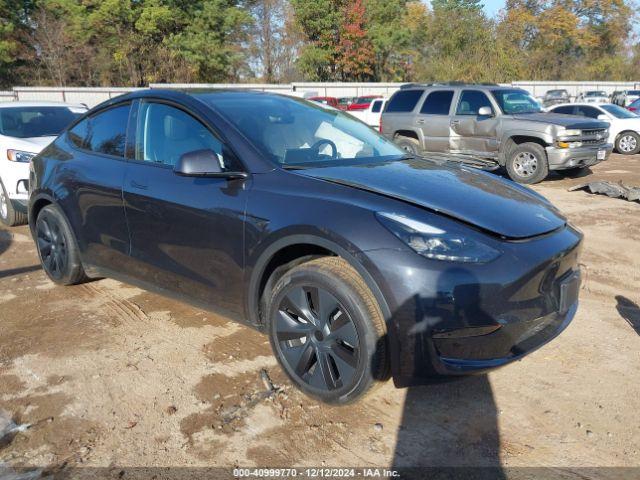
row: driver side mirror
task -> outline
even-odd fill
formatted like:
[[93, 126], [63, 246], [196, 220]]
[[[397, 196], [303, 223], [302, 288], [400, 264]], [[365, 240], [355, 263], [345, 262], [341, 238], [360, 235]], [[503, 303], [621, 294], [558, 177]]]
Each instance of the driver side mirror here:
[[236, 172], [224, 171], [216, 153], [209, 149], [197, 150], [185, 153], [179, 159], [174, 168], [174, 173], [181, 176], [200, 177], [242, 178], [247, 178], [246, 172]]
[[483, 107], [481, 107], [478, 111], [478, 115], [480, 116], [493, 117], [494, 115], [493, 109], [491, 107], [485, 106]]

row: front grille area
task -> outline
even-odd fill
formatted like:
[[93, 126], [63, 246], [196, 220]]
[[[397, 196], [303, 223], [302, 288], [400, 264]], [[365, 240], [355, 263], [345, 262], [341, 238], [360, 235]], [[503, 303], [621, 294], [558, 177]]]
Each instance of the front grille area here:
[[582, 143], [586, 145], [594, 145], [603, 144], [607, 142], [608, 138], [608, 131], [605, 129], [591, 129], [587, 130], [582, 130]]

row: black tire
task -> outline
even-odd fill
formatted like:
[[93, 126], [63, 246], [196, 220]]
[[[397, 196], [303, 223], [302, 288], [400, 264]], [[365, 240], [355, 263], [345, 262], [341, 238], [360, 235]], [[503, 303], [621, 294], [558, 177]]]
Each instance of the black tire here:
[[329, 404], [346, 404], [361, 398], [375, 386], [388, 378], [388, 350], [386, 344], [386, 326], [379, 306], [374, 296], [360, 275], [343, 259], [336, 257], [323, 257], [302, 264], [286, 272], [276, 283], [267, 300], [267, 329], [274, 354], [283, 369], [294, 384], [307, 395]]
[[525, 184], [532, 184], [539, 183], [547, 177], [549, 171], [548, 162], [545, 150], [541, 145], [531, 142], [527, 142], [513, 147], [507, 156], [506, 165], [507, 172], [510, 178], [518, 183]]
[[11, 201], [1, 180], [0, 181], [0, 222], [7, 226], [11, 227], [26, 224], [28, 220], [26, 213], [16, 210]]
[[640, 136], [638, 133], [631, 131], [625, 131], [618, 135], [615, 142], [615, 148], [618, 153], [625, 155], [634, 155], [640, 152]]
[[45, 272], [54, 283], [61, 285], [72, 285], [84, 282], [88, 279], [84, 271], [76, 241], [66, 218], [56, 205], [48, 205], [39, 212], [35, 225], [35, 235], [37, 248], [41, 264]]
[[401, 148], [411, 155], [420, 155], [420, 144], [418, 140], [414, 138], [399, 135], [395, 137], [394, 142], [397, 146]]

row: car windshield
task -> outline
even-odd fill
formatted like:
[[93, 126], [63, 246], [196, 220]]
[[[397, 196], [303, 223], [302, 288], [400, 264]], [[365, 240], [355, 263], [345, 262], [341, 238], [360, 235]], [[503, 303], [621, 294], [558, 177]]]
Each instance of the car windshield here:
[[360, 97], [356, 99], [354, 103], [357, 104], [368, 104], [376, 97]]
[[585, 96], [588, 97], [605, 97], [607, 96], [605, 92], [603, 91], [588, 91], [590, 92], [586, 92]]
[[204, 95], [203, 99], [222, 114], [275, 163], [285, 166], [303, 167], [330, 165], [350, 160], [365, 161], [378, 160], [383, 161], [403, 158], [405, 152], [363, 123], [336, 109], [327, 109], [315, 104], [291, 97], [251, 95], [239, 93], [233, 93]]
[[541, 112], [540, 104], [527, 92], [523, 90], [494, 90], [492, 93], [501, 110], [504, 114], [527, 113], [537, 113]]
[[617, 105], [609, 104], [604, 105], [600, 105], [600, 107], [609, 113], [617, 118], [622, 119], [634, 118], [638, 118], [638, 116], [630, 111]]
[[7, 136], [21, 138], [26, 138], [52, 136], [57, 136], [74, 120], [84, 112], [80, 109], [72, 109], [68, 107], [49, 106], [45, 107], [34, 107], [6, 107], [0, 108], [0, 134]]
[[636, 96], [640, 96], [640, 90], [632, 90], [628, 92], [628, 95]]
[[551, 90], [547, 92], [547, 96], [550, 97], [563, 97], [568, 96], [568, 92], [565, 90]]

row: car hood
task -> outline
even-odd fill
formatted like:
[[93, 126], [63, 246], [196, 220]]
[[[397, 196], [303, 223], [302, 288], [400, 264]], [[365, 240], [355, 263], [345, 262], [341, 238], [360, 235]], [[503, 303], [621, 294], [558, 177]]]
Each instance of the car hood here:
[[549, 124], [549, 123], [566, 127], [585, 129], [603, 129], [609, 126], [607, 122], [590, 119], [585, 119], [585, 117], [561, 114], [540, 112], [542, 113], [517, 114], [513, 115], [515, 119]]
[[544, 198], [531, 190], [485, 172], [444, 162], [413, 158], [399, 161], [302, 169], [295, 172], [302, 175], [348, 186], [394, 198], [440, 213], [505, 238], [518, 239], [536, 236], [555, 230], [565, 225], [565, 218]]
[[8, 140], [6, 143], [8, 149], [20, 150], [33, 153], [38, 153], [44, 149], [48, 145], [55, 140], [56, 136], [46, 136], [44, 137], [18, 138], [14, 137], [4, 137]]

